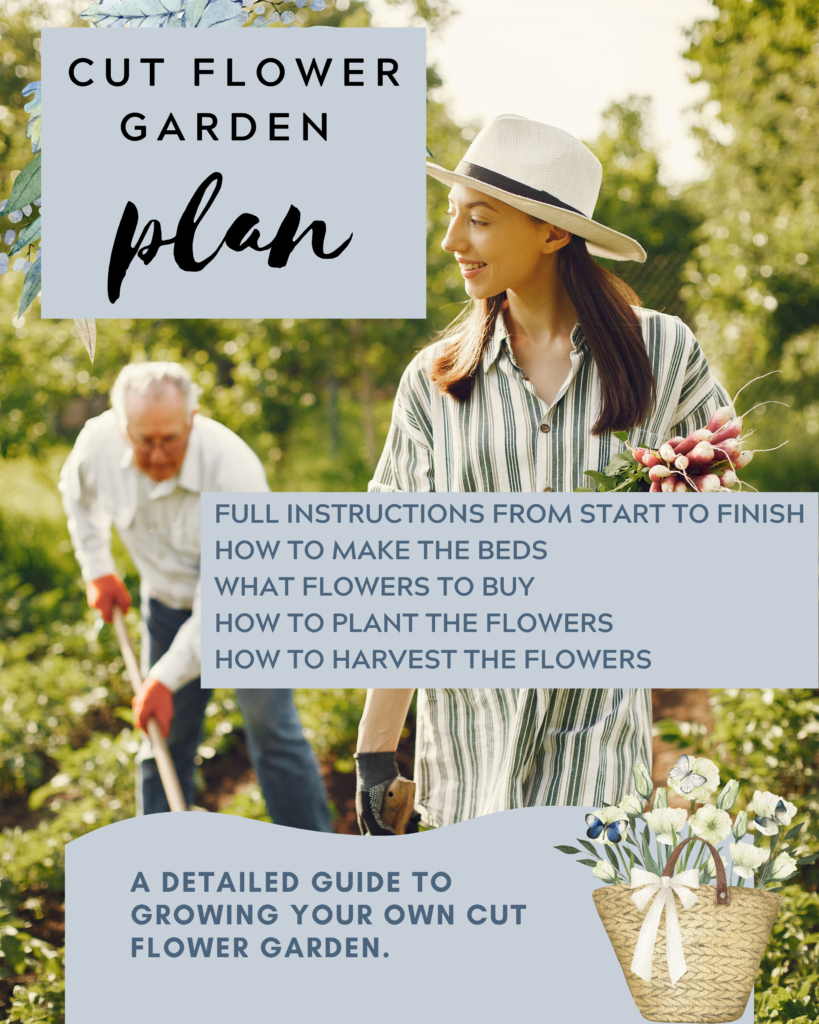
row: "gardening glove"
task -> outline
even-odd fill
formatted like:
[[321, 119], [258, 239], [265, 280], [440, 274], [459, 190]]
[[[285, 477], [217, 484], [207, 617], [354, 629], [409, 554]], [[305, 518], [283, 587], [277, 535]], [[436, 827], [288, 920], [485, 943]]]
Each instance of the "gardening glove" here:
[[356, 802], [356, 811], [358, 826], [362, 835], [374, 835], [383, 836], [395, 834], [393, 829], [383, 824], [380, 816], [384, 795], [392, 781], [401, 774], [396, 761], [396, 752], [364, 752], [355, 754], [357, 783]]
[[127, 612], [132, 603], [130, 594], [122, 579], [114, 574], [109, 574], [90, 581], [86, 587], [87, 599], [89, 607], [99, 610], [105, 623], [112, 622], [114, 605], [119, 606], [123, 613]]
[[135, 695], [132, 701], [132, 707], [134, 714], [134, 724], [147, 733], [147, 723], [152, 717], [156, 718], [160, 730], [166, 739], [169, 735], [174, 714], [173, 697], [171, 690], [164, 684], [157, 679], [149, 676], [143, 683], [139, 693]]

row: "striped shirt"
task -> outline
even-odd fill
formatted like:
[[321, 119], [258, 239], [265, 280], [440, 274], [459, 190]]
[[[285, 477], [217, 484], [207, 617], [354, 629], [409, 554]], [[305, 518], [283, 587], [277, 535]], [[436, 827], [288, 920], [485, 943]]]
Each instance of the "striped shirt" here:
[[[436, 689], [419, 691], [415, 775], [423, 824], [435, 827], [513, 807], [545, 805], [592, 806], [616, 802], [628, 791], [633, 763], [651, 764], [651, 690], [507, 689]], [[596, 437], [590, 433], [600, 407], [600, 377], [579, 324], [572, 330], [571, 370], [551, 405], [542, 400], [514, 358], [504, 319], [499, 316], [468, 400], [462, 403], [436, 390], [425, 373], [445, 343], [432, 344], [413, 359], [399, 383], [388, 437], [369, 490], [379, 492], [476, 492], [567, 491], [589, 486], [588, 469], [602, 471], [612, 456], [626, 448], [608, 430]], [[693, 332], [677, 317], [637, 308], [656, 383], [657, 401], [646, 422], [628, 432], [631, 445], [657, 448], [667, 438], [703, 427], [728, 397], [713, 377]]]

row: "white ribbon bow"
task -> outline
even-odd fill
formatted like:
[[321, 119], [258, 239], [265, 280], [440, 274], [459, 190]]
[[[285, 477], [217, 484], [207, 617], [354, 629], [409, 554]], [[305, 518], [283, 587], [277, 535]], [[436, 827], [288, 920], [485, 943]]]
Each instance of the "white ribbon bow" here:
[[636, 867], [632, 870], [631, 888], [641, 890], [632, 894], [631, 898], [639, 910], [643, 911], [653, 898], [653, 902], [643, 921], [631, 966], [632, 971], [647, 982], [651, 981], [654, 950], [659, 923], [664, 909], [666, 913], [666, 958], [672, 985], [688, 970], [683, 951], [682, 939], [674, 896], [675, 891], [684, 908], [689, 910], [699, 898], [690, 889], [699, 887], [699, 869], [686, 870], [671, 877], [660, 876]]

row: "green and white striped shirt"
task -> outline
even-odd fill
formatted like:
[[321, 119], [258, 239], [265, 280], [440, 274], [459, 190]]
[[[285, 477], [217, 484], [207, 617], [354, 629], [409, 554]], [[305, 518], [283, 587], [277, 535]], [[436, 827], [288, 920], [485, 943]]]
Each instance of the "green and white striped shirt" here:
[[[505, 689], [437, 689], [419, 691], [415, 771], [419, 805], [425, 825], [439, 826], [511, 807], [546, 805], [597, 806], [618, 801], [628, 790], [634, 762], [651, 763], [651, 702], [649, 690]], [[600, 409], [600, 377], [579, 324], [572, 331], [571, 371], [551, 405], [543, 401], [514, 359], [503, 317], [499, 316], [469, 399], [462, 403], [436, 390], [425, 373], [444, 343], [432, 344], [413, 359], [399, 383], [388, 438], [369, 490], [385, 492], [472, 492], [569, 491], [590, 485], [587, 469], [602, 471], [611, 457], [625, 447], [607, 431], [596, 437], [590, 432]], [[656, 447], [669, 437], [703, 427], [728, 397], [713, 377], [693, 332], [676, 317], [637, 308], [656, 383], [657, 402], [646, 422], [628, 433], [632, 445]]]

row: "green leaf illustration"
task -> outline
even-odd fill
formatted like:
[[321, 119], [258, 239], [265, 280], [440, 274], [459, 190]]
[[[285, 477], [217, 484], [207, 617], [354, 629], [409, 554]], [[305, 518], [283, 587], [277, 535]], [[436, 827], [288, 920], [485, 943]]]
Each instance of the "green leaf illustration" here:
[[26, 273], [21, 294], [18, 316], [22, 316], [23, 314], [39, 293], [41, 288], [41, 256], [39, 256]]
[[8, 255], [11, 257], [41, 237], [42, 216], [38, 214], [38, 217], [24, 228], [20, 233], [16, 241], [10, 250]]
[[195, 28], [198, 26], [205, 8], [208, 4], [208, 0], [184, 0], [183, 4], [185, 13], [185, 28]]
[[171, 28], [182, 27], [183, 4], [182, 0], [121, 0], [103, 0], [98, 4], [92, 4], [79, 15], [99, 28]]
[[32, 152], [36, 154], [40, 151], [41, 143], [41, 82], [29, 82], [22, 91], [23, 96], [33, 95], [32, 99], [24, 106], [24, 110], [30, 115], [26, 130], [26, 135], [31, 141]]
[[95, 356], [96, 340], [96, 327], [94, 319], [75, 319], [75, 323], [81, 340], [93, 364]]
[[561, 852], [566, 854], [573, 855], [581, 852], [580, 850], [574, 847], [563, 845], [559, 845], [554, 847]]
[[41, 153], [38, 152], [29, 164], [25, 166], [15, 180], [11, 194], [5, 208], [6, 212], [10, 213], [32, 203], [36, 200], [41, 198]]
[[231, 27], [239, 27], [247, 20], [248, 14], [242, 10], [240, 0], [207, 0], [196, 26], [198, 28]]

